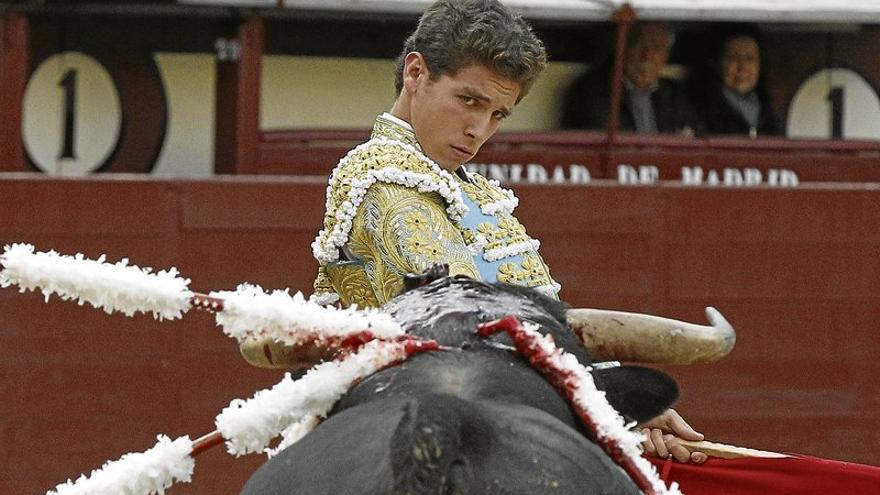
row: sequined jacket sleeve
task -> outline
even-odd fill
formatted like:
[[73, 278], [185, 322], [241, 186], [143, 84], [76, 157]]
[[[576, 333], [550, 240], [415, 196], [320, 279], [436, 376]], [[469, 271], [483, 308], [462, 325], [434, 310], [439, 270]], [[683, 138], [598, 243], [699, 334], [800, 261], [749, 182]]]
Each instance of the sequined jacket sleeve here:
[[448, 263], [452, 275], [460, 274], [479, 279], [477, 269], [459, 230], [447, 216], [445, 203], [439, 195], [395, 184], [377, 183], [369, 188], [353, 220], [348, 242], [343, 249], [345, 259], [326, 265], [325, 270], [343, 303], [374, 306], [382, 304], [399, 293], [403, 286], [403, 276], [408, 273], [419, 273], [434, 263]]

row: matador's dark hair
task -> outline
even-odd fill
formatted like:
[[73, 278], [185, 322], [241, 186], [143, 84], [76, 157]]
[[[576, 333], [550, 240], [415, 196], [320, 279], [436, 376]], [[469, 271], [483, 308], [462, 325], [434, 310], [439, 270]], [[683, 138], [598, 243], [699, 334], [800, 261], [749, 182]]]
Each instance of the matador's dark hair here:
[[423, 56], [433, 79], [446, 75], [454, 75], [458, 70], [477, 64], [482, 65], [502, 76], [518, 83], [522, 88], [520, 99], [526, 94], [547, 63], [547, 54], [544, 46], [521, 16], [513, 12], [497, 0], [440, 0], [431, 5], [423, 14], [416, 29], [405, 42], [396, 64], [396, 90], [399, 95], [403, 85], [403, 68], [406, 55], [411, 52], [418, 52]]

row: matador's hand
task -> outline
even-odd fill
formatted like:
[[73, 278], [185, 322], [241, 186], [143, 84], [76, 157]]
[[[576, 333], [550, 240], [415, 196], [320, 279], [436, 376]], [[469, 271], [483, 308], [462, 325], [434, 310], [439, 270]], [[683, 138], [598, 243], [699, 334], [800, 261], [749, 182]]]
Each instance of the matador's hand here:
[[646, 439], [643, 443], [644, 451], [648, 455], [664, 458], [672, 458], [683, 463], [692, 462], [700, 464], [706, 461], [708, 457], [705, 453], [696, 451], [692, 452], [686, 447], [680, 444], [680, 439], [696, 441], [704, 440], [704, 435], [695, 430], [673, 409], [669, 409], [661, 415], [649, 421], [639, 425]]

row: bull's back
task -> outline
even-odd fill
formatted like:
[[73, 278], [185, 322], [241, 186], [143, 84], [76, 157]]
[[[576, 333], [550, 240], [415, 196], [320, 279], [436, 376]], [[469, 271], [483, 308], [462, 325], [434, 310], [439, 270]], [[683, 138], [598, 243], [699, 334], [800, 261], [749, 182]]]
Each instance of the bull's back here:
[[428, 353], [372, 376], [355, 387], [338, 405], [333, 414], [314, 431], [263, 466], [248, 483], [243, 493], [250, 495], [302, 494], [307, 495], [352, 493], [367, 494], [486, 494], [517, 493], [601, 494], [638, 493], [633, 484], [608, 458], [577, 429], [577, 423], [567, 403], [528, 364], [512, 353], [493, 350]]

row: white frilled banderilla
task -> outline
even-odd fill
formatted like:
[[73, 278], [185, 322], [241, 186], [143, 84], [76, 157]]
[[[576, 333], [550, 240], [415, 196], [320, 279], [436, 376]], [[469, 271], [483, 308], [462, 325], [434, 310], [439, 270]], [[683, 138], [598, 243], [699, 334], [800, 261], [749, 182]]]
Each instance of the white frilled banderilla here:
[[[314, 360], [312, 369], [295, 381], [287, 373], [279, 383], [245, 400], [235, 399], [215, 419], [216, 430], [198, 439], [158, 437], [158, 443], [149, 451], [127, 454], [74, 481], [64, 482], [46, 494], [159, 494], [175, 483], [191, 480], [195, 455], [222, 442], [233, 456], [264, 451], [270, 455], [297, 441], [314, 428], [355, 382], [418, 353], [443, 349], [435, 342], [422, 340], [406, 334], [399, 323], [381, 311], [322, 307], [297, 293], [291, 297], [287, 290], [267, 293], [257, 286], [242, 284], [234, 291], [200, 294], [188, 290], [189, 280], [180, 278], [174, 268], [156, 273], [123, 260], [111, 265], [103, 256], [97, 260], [37, 251], [30, 244], [7, 245], [0, 257], [0, 287], [17, 286], [21, 292], [40, 289], [47, 301], [52, 294], [112, 313], [152, 313], [156, 319], [179, 319], [193, 307], [213, 311], [223, 332], [239, 341], [270, 338], [292, 349], [305, 349], [297, 355]], [[537, 332], [532, 325], [513, 318], [480, 327], [481, 336], [504, 330], [512, 336], [517, 348], [563, 394], [612, 458], [621, 465], [645, 493], [678, 493], [677, 487], [666, 488], [649, 463], [640, 457], [639, 437], [596, 389], [588, 369]], [[734, 342], [733, 330], [716, 310], [706, 308], [713, 327], [704, 327], [651, 316], [593, 310], [569, 310], [572, 329], [598, 358], [683, 363], [713, 361], [728, 353]], [[687, 341], [700, 340], [702, 352], [695, 357]], [[601, 323], [613, 317], [617, 328], [613, 335]], [[635, 331], [637, 341], [628, 341], [620, 325]], [[274, 449], [269, 449], [270, 441], [281, 435], [283, 441]]]

